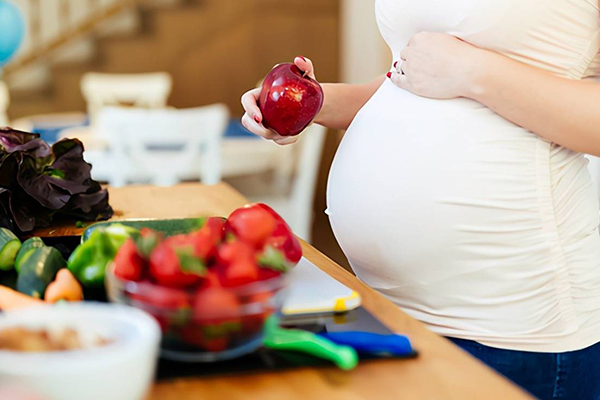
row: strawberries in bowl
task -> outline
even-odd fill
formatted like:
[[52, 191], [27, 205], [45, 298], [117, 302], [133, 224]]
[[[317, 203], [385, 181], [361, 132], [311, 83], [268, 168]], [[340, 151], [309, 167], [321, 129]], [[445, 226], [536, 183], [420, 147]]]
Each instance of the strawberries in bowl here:
[[267, 317], [281, 308], [285, 285], [285, 274], [298, 263], [302, 255], [300, 243], [284, 220], [269, 207], [263, 204], [253, 204], [234, 211], [227, 219], [216, 217], [208, 218], [198, 231], [166, 237], [160, 232], [143, 229], [139, 234], [126, 241], [107, 270], [107, 292], [111, 301], [129, 304], [147, 311], [157, 319], [163, 331], [162, 353], [164, 357], [184, 361], [211, 361], [236, 357], [254, 350], [262, 344], [263, 326]]

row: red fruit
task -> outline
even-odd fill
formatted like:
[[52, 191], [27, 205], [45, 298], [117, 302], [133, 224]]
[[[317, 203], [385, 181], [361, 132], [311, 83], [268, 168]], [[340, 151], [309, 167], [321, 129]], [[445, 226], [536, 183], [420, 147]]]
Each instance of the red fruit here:
[[114, 260], [115, 267], [114, 270], [114, 274], [121, 279], [133, 281], [137, 281], [141, 279], [144, 266], [144, 261], [138, 253], [136, 245], [133, 239], [129, 238], [121, 247], [117, 253]]
[[223, 266], [227, 266], [237, 260], [242, 259], [251, 259], [254, 257], [255, 251], [253, 247], [249, 244], [241, 241], [233, 241], [228, 243], [222, 244], [218, 249], [218, 254], [217, 256], [219, 264]]
[[258, 266], [256, 262], [255, 251], [251, 245], [240, 241], [236, 241], [221, 245], [218, 251], [218, 258], [221, 275], [221, 281], [224, 287], [232, 287], [251, 283], [257, 281], [259, 276]]
[[167, 332], [174, 322], [183, 325], [186, 321], [180, 321], [184, 318], [189, 318], [191, 307], [190, 297], [186, 292], [175, 289], [153, 285], [152, 287], [144, 286], [140, 293], [134, 293], [130, 294], [131, 300], [136, 301], [135, 305], [153, 315], [160, 325], [163, 332]]
[[203, 226], [200, 230], [206, 230], [210, 232], [214, 235], [215, 240], [220, 240], [223, 235], [223, 230], [226, 220], [225, 218], [217, 217], [209, 217]]
[[253, 259], [242, 259], [236, 261], [225, 268], [223, 274], [222, 280], [223, 286], [228, 287], [240, 286], [242, 285], [249, 284], [258, 280], [259, 276], [259, 269], [256, 263]]
[[216, 253], [217, 246], [222, 240], [225, 222], [224, 218], [212, 217], [207, 219], [205, 225], [199, 230], [189, 235], [190, 240], [194, 247], [194, 254], [202, 260], [206, 264]]
[[206, 268], [202, 261], [194, 256], [194, 249], [189, 237], [182, 235], [178, 235], [166, 239], [155, 248], [150, 257], [150, 274], [155, 281], [163, 286], [176, 287], [185, 287], [194, 285], [200, 282], [206, 273]]
[[255, 304], [261, 311], [253, 314], [242, 316], [242, 331], [247, 335], [258, 334], [262, 329], [266, 320], [274, 311], [269, 302], [273, 295], [273, 292], [265, 292], [257, 293], [250, 296], [245, 304]]
[[277, 225], [271, 236], [271, 245], [276, 248], [284, 252], [286, 259], [295, 265], [299, 262], [302, 256], [302, 248], [300, 242], [294, 234], [292, 230], [283, 218], [269, 206], [259, 202], [257, 205], [271, 214], [277, 220]]
[[262, 281], [271, 279], [281, 275], [283, 273], [282, 272], [266, 267], [260, 267], [259, 270], [258, 276], [258, 280]]
[[249, 205], [235, 210], [228, 218], [225, 224], [225, 235], [233, 234], [237, 238], [256, 247], [262, 247], [266, 239], [271, 235], [277, 224], [275, 218], [266, 210], [256, 205]]
[[276, 66], [268, 73], [263, 82], [261, 93], [259, 99], [259, 104], [263, 117], [263, 125], [275, 131], [283, 136], [293, 136], [298, 134], [302, 131], [311, 123], [322, 107], [324, 98], [323, 91], [319, 83], [304, 74], [294, 63], [284, 63]]
[[210, 352], [220, 352], [226, 350], [229, 344], [229, 336], [223, 336], [216, 338], [207, 338], [203, 326], [198, 326], [194, 324], [190, 324], [181, 330], [181, 334], [180, 336], [183, 341], [187, 343]]
[[206, 275], [202, 283], [201, 288], [218, 287], [222, 287], [222, 286], [218, 273], [213, 270], [208, 270]]
[[221, 324], [226, 322], [230, 322], [234, 323], [239, 322], [240, 307], [240, 303], [236, 295], [229, 290], [221, 287], [210, 287], [198, 290], [194, 298], [193, 311], [193, 318], [195, 322], [199, 322], [203, 324]]
[[172, 288], [153, 285], [148, 281], [148, 286], [141, 286], [144, 288], [138, 293], [131, 294], [130, 297], [135, 300], [157, 308], [173, 311], [182, 308], [190, 308], [191, 306], [190, 297], [187, 292]]

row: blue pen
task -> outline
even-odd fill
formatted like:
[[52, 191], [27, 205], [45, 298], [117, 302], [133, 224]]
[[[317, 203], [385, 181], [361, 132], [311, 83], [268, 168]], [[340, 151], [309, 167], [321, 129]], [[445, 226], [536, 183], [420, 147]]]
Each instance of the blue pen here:
[[388, 354], [394, 356], [409, 356], [415, 353], [409, 340], [406, 336], [394, 334], [387, 334], [389, 335], [357, 331], [345, 331], [343, 332], [333, 332], [319, 333], [319, 335], [332, 341], [337, 344], [350, 346], [359, 352], [371, 354]]

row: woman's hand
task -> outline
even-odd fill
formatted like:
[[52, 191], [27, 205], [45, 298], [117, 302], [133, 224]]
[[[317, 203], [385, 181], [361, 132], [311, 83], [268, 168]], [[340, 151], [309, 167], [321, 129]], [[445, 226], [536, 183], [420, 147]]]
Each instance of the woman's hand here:
[[442, 33], [421, 32], [413, 36], [406, 47], [402, 50], [400, 60], [395, 63], [395, 71], [388, 73], [388, 77], [398, 86], [419, 96], [438, 99], [448, 99], [466, 96], [471, 89], [473, 75], [478, 67], [479, 60], [487, 52], [450, 35]]
[[[294, 143], [298, 140], [298, 136], [282, 136], [271, 130], [264, 127], [262, 123], [263, 117], [258, 105], [258, 100], [261, 92], [261, 88], [256, 88], [247, 92], [242, 96], [241, 100], [245, 113], [241, 121], [244, 126], [251, 132], [268, 140], [272, 140], [279, 145], [286, 145]], [[312, 61], [304, 57], [300, 56], [294, 59], [294, 63], [300, 70], [304, 71], [312, 78], [316, 80]]]

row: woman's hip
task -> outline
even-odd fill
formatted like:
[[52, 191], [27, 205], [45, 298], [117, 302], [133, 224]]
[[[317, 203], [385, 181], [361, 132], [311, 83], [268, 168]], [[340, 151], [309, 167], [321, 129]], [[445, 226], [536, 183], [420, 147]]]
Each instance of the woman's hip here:
[[559, 353], [543, 353], [500, 349], [486, 346], [474, 341], [452, 338], [448, 338], [455, 344], [529, 392], [541, 400], [600, 400], [600, 343], [591, 346], [581, 350]]

